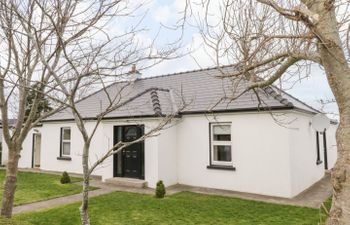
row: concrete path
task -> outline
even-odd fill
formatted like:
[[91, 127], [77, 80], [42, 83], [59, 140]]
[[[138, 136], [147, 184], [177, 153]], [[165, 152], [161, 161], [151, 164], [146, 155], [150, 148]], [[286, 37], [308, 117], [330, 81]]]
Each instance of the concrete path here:
[[[330, 175], [327, 173], [323, 179], [299, 195], [291, 199], [266, 196], [246, 193], [206, 188], [188, 186], [184, 185], [177, 185], [167, 188], [167, 195], [172, 195], [181, 192], [186, 191], [205, 194], [232, 197], [257, 201], [288, 205], [300, 206], [304, 207], [319, 208], [324, 201], [332, 194], [332, 190], [330, 180]], [[58, 206], [81, 201], [81, 194], [72, 195], [58, 198], [45, 201], [32, 203], [15, 207], [14, 206], [13, 213], [15, 214], [51, 208]], [[117, 191], [126, 192], [154, 195], [154, 190], [150, 188], [134, 188], [118, 186], [104, 183], [99, 180], [91, 180], [90, 185], [100, 189], [90, 191], [90, 197], [93, 197]]]
[[[27, 204], [14, 207], [13, 212], [13, 214], [16, 214], [44, 209], [62, 205], [81, 201], [83, 195], [79, 194], [75, 194], [75, 195], [66, 196], [52, 199], [44, 201]], [[109, 193], [115, 191], [112, 189], [103, 188], [101, 189], [94, 190], [89, 192], [90, 196], [90, 197], [97, 196]]]
[[273, 197], [269, 196], [252, 194], [239, 192], [222, 190], [207, 188], [196, 187], [181, 185], [176, 185], [167, 189], [167, 194], [171, 195], [179, 192], [186, 191], [205, 194], [232, 197], [250, 200], [266, 202], [279, 204], [286, 205], [291, 205], [305, 207], [316, 208], [318, 209], [324, 201], [332, 195], [332, 188], [330, 178], [330, 174], [328, 173], [321, 180], [306, 190], [295, 197], [290, 199], [286, 198]]

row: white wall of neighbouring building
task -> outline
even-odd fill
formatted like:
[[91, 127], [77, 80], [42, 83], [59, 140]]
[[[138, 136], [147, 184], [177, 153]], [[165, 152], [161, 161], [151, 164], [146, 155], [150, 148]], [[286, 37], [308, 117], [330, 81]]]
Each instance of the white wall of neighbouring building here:
[[[32, 153], [33, 135], [34, 133], [41, 132], [41, 127], [37, 127], [31, 130], [30, 130], [27, 136], [24, 141], [22, 146], [23, 148], [20, 155], [19, 166], [21, 168], [31, 168], [32, 164]], [[1, 164], [4, 165], [6, 165], [8, 158], [8, 147], [3, 137], [2, 138], [2, 160]]]

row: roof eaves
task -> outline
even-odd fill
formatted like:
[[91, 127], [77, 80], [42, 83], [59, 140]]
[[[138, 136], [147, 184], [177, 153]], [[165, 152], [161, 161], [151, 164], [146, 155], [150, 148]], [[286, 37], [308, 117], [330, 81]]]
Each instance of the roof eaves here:
[[[265, 107], [245, 108], [220, 110], [204, 111], [185, 111], [181, 112], [174, 116], [174, 117], [179, 118], [183, 116], [181, 115], [200, 114], [209, 114], [220, 113], [241, 112], [254, 112], [265, 111], [263, 112], [269, 111], [290, 110], [294, 109], [296, 107], [292, 106], [275, 106], [271, 107]], [[149, 114], [151, 115], [137, 115], [133, 116], [107, 117], [103, 118], [103, 120], [120, 119], [129, 119], [136, 118], [134, 119], [141, 118], [155, 118], [161, 116], [163, 117], [167, 115], [163, 115], [165, 114], [158, 115], [154, 114]], [[74, 119], [58, 119], [54, 120], [49, 120], [43, 121], [43, 123], [50, 122], [61, 122], [74, 121]], [[96, 117], [92, 117], [90, 118], [84, 118], [84, 120], [96, 120]]]
[[286, 95], [291, 98], [303, 105], [310, 109], [310, 113], [311, 112], [312, 112], [311, 110], [313, 110], [317, 112], [317, 113], [321, 113], [321, 112], [308, 104], [299, 99], [285, 91], [279, 88], [275, 85], [270, 85], [274, 88], [277, 89], [283, 93], [285, 95]]
[[265, 111], [263, 112], [270, 111], [287, 110], [291, 110], [295, 108], [294, 106], [274, 106], [270, 107], [258, 107], [246, 108], [228, 109], [217, 110], [205, 111], [184, 111], [180, 113], [181, 115], [198, 114], [205, 114], [218, 113], [222, 113], [247, 112], [254, 112]]
[[296, 111], [305, 113], [313, 115], [318, 114], [315, 112], [313, 112], [310, 110], [303, 109], [298, 107], [294, 107], [295, 112]]
[[[144, 115], [126, 116], [121, 116], [105, 117], [101, 120], [105, 120], [122, 119], [133, 119], [148, 118], [152, 118], [163, 117], [167, 116], [163, 114], [158, 115], [154, 114], [147, 114], [149, 115]], [[42, 123], [48, 123], [65, 122], [74, 122], [74, 118], [70, 118], [66, 119], [59, 119], [42, 121]], [[83, 120], [88, 121], [93, 121], [97, 119], [96, 117], [90, 117], [88, 118], [83, 118]], [[180, 118], [182, 116], [180, 115], [175, 115], [174, 117], [176, 118]]]

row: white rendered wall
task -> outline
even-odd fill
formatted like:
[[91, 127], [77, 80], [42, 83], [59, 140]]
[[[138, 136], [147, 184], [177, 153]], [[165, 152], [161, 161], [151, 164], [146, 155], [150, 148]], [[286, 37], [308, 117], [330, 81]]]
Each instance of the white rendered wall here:
[[[41, 132], [41, 127], [37, 127], [34, 129], [30, 130], [27, 136], [24, 141], [22, 146], [22, 150], [20, 154], [19, 165], [20, 168], [31, 168], [32, 166], [32, 149], [33, 137], [33, 133], [37, 132]], [[8, 148], [5, 141], [3, 137], [2, 138], [2, 160], [1, 164], [4, 165], [6, 165], [8, 158]]]
[[[42, 129], [42, 158], [41, 169], [48, 170], [73, 172], [76, 173], [82, 173], [81, 156], [83, 144], [80, 132], [72, 121], [71, 123], [46, 123]], [[141, 123], [136, 121], [104, 121], [99, 127], [95, 134], [90, 147], [90, 160], [91, 164], [103, 156], [105, 152], [113, 146], [113, 127], [118, 125], [137, 124], [145, 124], [145, 132], [146, 132], [153, 127], [152, 122], [148, 122], [146, 121]], [[158, 179], [157, 170], [158, 172], [157, 159], [157, 137], [153, 137], [145, 140], [145, 179], [154, 186]], [[60, 127], [71, 127], [71, 161], [60, 160], [56, 159], [59, 155]], [[102, 180], [113, 177], [113, 157], [110, 157], [93, 172], [92, 174], [102, 176]], [[91, 131], [94, 124], [94, 122], [86, 122], [87, 130]]]
[[[145, 141], [145, 179], [150, 187], [154, 188], [159, 180], [163, 180], [165, 185], [169, 186], [177, 183], [177, 163], [176, 152], [177, 148], [176, 141], [176, 126], [166, 126], [161, 132], [156, 134], [156, 136], [148, 138]], [[113, 143], [113, 127], [119, 125], [143, 124], [145, 127], [145, 133], [148, 133], [158, 125], [158, 120], [147, 120], [111, 121], [103, 121], [103, 130], [104, 140], [108, 142], [109, 149]], [[101, 174], [104, 179], [113, 177], [113, 159], [111, 156], [99, 170], [104, 170]]]
[[[309, 116], [305, 114], [295, 113], [290, 113], [288, 119], [298, 117], [288, 128], [278, 125], [269, 113], [259, 112], [245, 113], [220, 114], [216, 116], [190, 115], [184, 116], [177, 125], [162, 131], [160, 135], [145, 140], [145, 179], [150, 187], [155, 187], [157, 180], [163, 180], [167, 186], [177, 183], [196, 186], [230, 190], [282, 197], [292, 197], [312, 184], [322, 177], [324, 164], [316, 166], [316, 147], [315, 134], [308, 124]], [[63, 123], [45, 123], [40, 129], [42, 136], [41, 168], [46, 170], [82, 173], [81, 158], [81, 153], [83, 145], [81, 135], [73, 121]], [[208, 169], [209, 161], [209, 122], [219, 122], [232, 122], [232, 159], [237, 171], [231, 171]], [[159, 124], [154, 119], [118, 120], [103, 121], [92, 140], [90, 158], [91, 164], [113, 146], [113, 127], [118, 125], [145, 124], [145, 133]], [[71, 161], [58, 160], [60, 144], [60, 127], [71, 127]], [[32, 151], [32, 130], [24, 142], [20, 163], [20, 167], [31, 167]], [[109, 157], [93, 174], [100, 175], [104, 179], [113, 177], [113, 158]], [[329, 165], [333, 165], [336, 149], [331, 150], [332, 136], [334, 132], [329, 129], [327, 136], [329, 151]], [[7, 153], [6, 145], [4, 145], [3, 162], [6, 161]], [[90, 131], [95, 122], [87, 122], [87, 127]], [[321, 158], [323, 161], [323, 153], [321, 144]], [[289, 129], [293, 127], [297, 129]]]
[[[47, 170], [58, 171], [64, 171], [78, 173], [82, 173], [82, 162], [81, 158], [83, 146], [83, 140], [80, 132], [74, 122], [66, 122], [62, 123], [45, 123], [42, 128], [41, 132], [42, 137], [41, 158], [41, 169]], [[56, 157], [60, 157], [60, 133], [62, 127], [69, 127], [71, 130], [71, 151], [70, 155], [71, 159], [70, 161], [66, 160], [61, 160]], [[100, 126], [95, 134], [90, 147], [91, 151], [90, 158], [91, 162], [93, 162], [99, 157], [103, 154], [104, 147], [105, 143], [102, 139], [102, 130]], [[90, 133], [94, 125], [94, 122], [86, 122], [86, 128]], [[99, 175], [101, 174], [95, 173]]]
[[[38, 129], [42, 136], [41, 149], [41, 169], [53, 171], [65, 171], [73, 173], [82, 173], [81, 153], [83, 148], [83, 141], [80, 133], [74, 122], [52, 122], [46, 123]], [[160, 180], [158, 172], [161, 165], [164, 170], [162, 178], [168, 185], [177, 183], [175, 176], [177, 169], [173, 169], [172, 175], [167, 176], [165, 170], [169, 168], [164, 166], [163, 162], [159, 164], [158, 161], [159, 157], [158, 148], [159, 142], [163, 147], [164, 161], [169, 160], [166, 152], [170, 150], [171, 154], [175, 154], [175, 145], [171, 148], [167, 148], [166, 143], [171, 139], [176, 140], [175, 135], [173, 139], [172, 136], [175, 132], [170, 129], [169, 132], [164, 130], [164, 139], [159, 141], [159, 136], [152, 137], [145, 140], [145, 179], [150, 187], [155, 187], [157, 182]], [[90, 162], [91, 164], [105, 154], [105, 152], [113, 146], [113, 127], [119, 125], [126, 125], [141, 124], [145, 125], [145, 131], [146, 133], [158, 125], [157, 120], [123, 120], [103, 121], [97, 130], [91, 143], [90, 150]], [[60, 131], [62, 127], [71, 127], [71, 161], [57, 159], [60, 152]], [[32, 157], [32, 135], [34, 131], [31, 130], [24, 142], [19, 163], [19, 168], [30, 168]], [[113, 177], [113, 157], [109, 157], [94, 171], [93, 175], [101, 175], [103, 180]], [[7, 158], [7, 145], [3, 145], [3, 156], [2, 163], [6, 162]], [[86, 122], [86, 128], [90, 133], [92, 130], [95, 122]], [[176, 161], [172, 162], [175, 166]]]
[[[229, 115], [218, 115], [216, 118], [199, 115], [185, 116], [177, 128], [178, 158], [178, 180], [180, 184], [230, 190], [282, 197], [291, 197], [291, 190], [289, 148], [288, 144], [289, 134], [289, 130], [275, 123], [270, 114], [266, 113], [237, 113]], [[209, 164], [209, 122], [232, 122], [232, 159], [237, 171], [231, 171], [211, 169], [206, 169]]]
[[316, 165], [317, 158], [316, 135], [316, 131], [312, 127], [311, 123], [311, 119], [312, 115], [299, 113], [289, 113], [290, 120], [294, 122], [289, 125], [290, 129], [289, 130], [290, 140], [289, 138], [290, 154], [291, 173], [292, 185], [292, 196], [296, 195], [308, 188], [324, 176], [324, 164], [323, 149], [322, 144], [321, 146], [323, 136], [321, 134], [319, 135], [320, 147], [320, 158], [323, 162], [323, 163]]
[[177, 170], [177, 161], [178, 163], [177, 154], [177, 127], [175, 124], [171, 124], [171, 126], [166, 127], [162, 130], [160, 135], [158, 137], [158, 171], [159, 169], [158, 175], [158, 179], [163, 181], [166, 187], [167, 186], [173, 185], [178, 183]]

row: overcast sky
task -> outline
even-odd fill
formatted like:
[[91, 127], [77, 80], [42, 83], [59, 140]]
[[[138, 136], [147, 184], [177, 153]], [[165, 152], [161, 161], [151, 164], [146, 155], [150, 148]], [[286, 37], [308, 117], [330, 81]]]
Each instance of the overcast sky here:
[[[152, 76], [190, 70], [209, 67], [214, 65], [204, 51], [204, 45], [198, 33], [194, 27], [187, 26], [182, 41], [183, 48], [181, 52], [185, 53], [190, 51], [194, 52], [179, 59], [164, 62], [150, 69], [143, 72], [143, 76]], [[183, 10], [184, 4], [184, 0], [149, 0], [148, 7], [147, 6], [148, 12], [144, 22], [149, 30], [143, 34], [142, 38], [151, 40], [159, 30], [160, 24], [172, 26], [179, 19], [181, 10]], [[297, 83], [288, 92], [292, 94], [296, 97], [317, 108], [320, 108], [320, 104], [317, 103], [321, 99], [332, 99], [333, 95], [330, 89], [323, 71], [317, 66], [313, 66], [308, 77]], [[178, 37], [179, 34], [163, 27], [160, 31], [158, 41], [159, 45], [170, 42]], [[327, 111], [332, 112], [336, 112], [336, 105], [327, 105]]]

